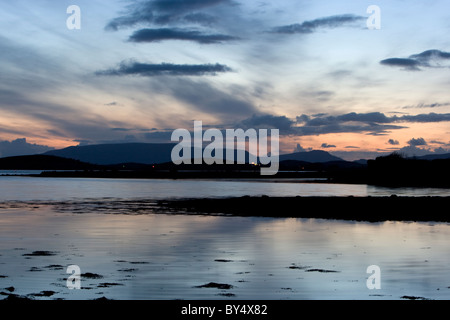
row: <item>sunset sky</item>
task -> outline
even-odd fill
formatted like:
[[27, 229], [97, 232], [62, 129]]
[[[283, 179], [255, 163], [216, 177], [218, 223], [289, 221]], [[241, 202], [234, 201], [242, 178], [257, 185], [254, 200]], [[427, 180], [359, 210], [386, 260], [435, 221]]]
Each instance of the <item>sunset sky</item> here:
[[[441, 153], [450, 152], [450, 5], [447, 0], [414, 1], [394, 0], [349, 1], [297, 0], [159, 0], [145, 1], [113, 0], [60, 0], [12, 1], [0, 0], [0, 156], [15, 147], [32, 150], [45, 146], [59, 148], [76, 145], [125, 142], [169, 142], [172, 131], [178, 128], [192, 129], [194, 120], [203, 121], [204, 128], [276, 128], [280, 130], [281, 153], [306, 150], [324, 150], [348, 160], [371, 158], [378, 153], [400, 150], [412, 154]], [[370, 30], [366, 23], [371, 14], [366, 11], [371, 4], [381, 8], [381, 29]], [[65, 21], [72, 15], [66, 11], [71, 4], [81, 9], [80, 29], [69, 29]]]

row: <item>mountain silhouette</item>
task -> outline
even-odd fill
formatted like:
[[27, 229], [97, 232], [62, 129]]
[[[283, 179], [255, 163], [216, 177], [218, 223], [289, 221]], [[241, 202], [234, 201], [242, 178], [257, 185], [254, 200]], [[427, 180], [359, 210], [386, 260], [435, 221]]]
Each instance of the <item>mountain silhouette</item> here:
[[280, 155], [279, 159], [280, 161], [291, 160], [301, 161], [313, 163], [322, 163], [336, 161], [343, 161], [342, 159], [332, 155], [329, 153], [325, 151], [319, 150], [312, 150], [314, 151], [304, 152], [299, 152], [288, 154]]
[[428, 160], [445, 159], [450, 159], [450, 153], [445, 153], [447, 154], [431, 154], [422, 156], [414, 157], [415, 158], [421, 160]]
[[[176, 144], [172, 143], [160, 144], [162, 143], [124, 143], [120, 144], [105, 144], [82, 146], [75, 146], [62, 149], [49, 151], [43, 154], [73, 159], [85, 162], [102, 165], [109, 165], [127, 163], [155, 164], [172, 162], [171, 155], [172, 150]], [[292, 160], [314, 163], [321, 163], [335, 161], [341, 161], [343, 160], [332, 155], [327, 152], [319, 150], [302, 152], [280, 155], [279, 161]], [[245, 158], [247, 163], [249, 158], [249, 153], [245, 151]], [[237, 150], [234, 153], [234, 159], [237, 159]], [[192, 147], [191, 152], [193, 158], [194, 152]], [[224, 149], [224, 159], [226, 154]]]
[[28, 155], [26, 156], [19, 156], [0, 158], [0, 169], [3, 170], [87, 170], [98, 169], [99, 167], [94, 165], [76, 160], [59, 157], [55, 156], [47, 155]]
[[85, 162], [102, 165], [108, 165], [126, 163], [133, 163], [150, 164], [170, 162], [171, 160], [171, 151], [176, 144], [169, 143], [165, 144], [139, 143], [123, 143], [121, 144], [105, 144], [81, 146], [74, 146], [62, 149], [49, 151], [43, 154], [46, 155], [51, 155], [60, 157], [73, 159]]

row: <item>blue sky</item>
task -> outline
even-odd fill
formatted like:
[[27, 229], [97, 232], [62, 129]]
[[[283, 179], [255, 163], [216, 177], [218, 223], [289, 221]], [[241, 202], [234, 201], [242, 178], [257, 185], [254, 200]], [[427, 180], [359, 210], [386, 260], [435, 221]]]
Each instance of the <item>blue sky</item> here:
[[[0, 143], [13, 153], [15, 143], [35, 150], [39, 145], [59, 148], [72, 145], [117, 142], [169, 142], [171, 132], [177, 128], [192, 128], [194, 120], [200, 120], [207, 126], [220, 128], [280, 128], [282, 153], [298, 150], [323, 149], [348, 159], [364, 158], [396, 150], [414, 153], [447, 152], [449, 148], [450, 97], [448, 92], [450, 64], [450, 25], [448, 1], [321, 1], [154, 0], [150, 1], [36, 1], [2, 1], [0, 25]], [[366, 25], [369, 5], [377, 5], [381, 10], [381, 30], [369, 30]], [[81, 30], [68, 30], [66, 22], [70, 15], [66, 11], [71, 4], [81, 9]]]

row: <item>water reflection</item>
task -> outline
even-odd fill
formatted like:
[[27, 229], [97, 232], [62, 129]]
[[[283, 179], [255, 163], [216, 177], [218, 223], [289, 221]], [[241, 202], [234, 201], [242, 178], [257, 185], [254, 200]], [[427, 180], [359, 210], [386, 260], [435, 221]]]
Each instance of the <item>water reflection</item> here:
[[[399, 222], [369, 223], [319, 220], [315, 219], [286, 219], [198, 216], [155, 214], [138, 215], [58, 212], [53, 206], [31, 204], [27, 207], [0, 210], [0, 253], [1, 257], [0, 274], [8, 277], [0, 279], [0, 289], [14, 285], [18, 294], [24, 295], [45, 290], [55, 291], [53, 298], [71, 299], [75, 298], [88, 299], [104, 296], [115, 299], [378, 299], [399, 299], [404, 295], [437, 299], [450, 299], [447, 279], [450, 251], [447, 244], [450, 233], [450, 224], [409, 223]], [[83, 290], [71, 291], [64, 287], [65, 270], [50, 270], [48, 266], [64, 266], [78, 264], [83, 271], [101, 275], [102, 279], [83, 279]], [[382, 269], [382, 290], [368, 290], [366, 286], [366, 267], [375, 264]], [[23, 254], [38, 250], [46, 250], [57, 253], [53, 256], [27, 258]], [[230, 285], [230, 289], [210, 288], [197, 288], [211, 282]], [[105, 288], [103, 283], [116, 284]]]

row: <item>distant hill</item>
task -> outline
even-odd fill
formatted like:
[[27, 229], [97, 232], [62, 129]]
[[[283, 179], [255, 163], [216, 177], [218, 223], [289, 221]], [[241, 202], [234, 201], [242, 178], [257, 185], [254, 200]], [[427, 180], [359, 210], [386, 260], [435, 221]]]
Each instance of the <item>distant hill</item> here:
[[315, 171], [337, 171], [357, 169], [361, 169], [366, 167], [366, 165], [355, 162], [345, 161], [344, 160], [323, 162], [313, 162], [315, 163], [310, 162], [294, 160], [284, 160], [280, 161], [279, 170], [303, 170], [310, 171], [308, 170]]
[[73, 159], [95, 164], [108, 165], [126, 163], [134, 163], [149, 164], [171, 162], [171, 152], [175, 144], [127, 143], [123, 143], [121, 144], [105, 144], [82, 146], [77, 146], [56, 150], [49, 151], [43, 154]]
[[368, 161], [367, 159], [361, 159], [353, 161], [355, 163], [363, 165], [367, 165]]
[[31, 155], [27, 156], [19, 156], [0, 158], [0, 169], [3, 170], [86, 170], [97, 169], [98, 166], [76, 160], [47, 155]]
[[[124, 143], [120, 144], [105, 144], [82, 146], [77, 146], [56, 150], [49, 151], [43, 154], [67, 158], [100, 165], [111, 165], [125, 163], [152, 164], [167, 163], [172, 161], [171, 156], [172, 150], [176, 144], [172, 143], [161, 144], [157, 143]], [[332, 155], [326, 151], [314, 150], [315, 151], [293, 153], [289, 154], [280, 155], [279, 161], [292, 160], [313, 163], [322, 163], [334, 161], [343, 161], [342, 159]], [[245, 151], [246, 161], [248, 158], [248, 153]], [[235, 151], [235, 159], [237, 158]]]
[[292, 160], [301, 161], [313, 163], [322, 163], [334, 161], [343, 161], [342, 159], [332, 155], [329, 153], [325, 151], [319, 150], [312, 150], [314, 151], [304, 152], [300, 152], [288, 154], [280, 155], [279, 161]]
[[374, 160], [368, 160], [368, 176], [370, 184], [398, 187], [401, 186], [428, 187], [444, 187], [448, 188], [450, 185], [450, 158], [444, 159], [435, 159], [429, 160], [422, 157], [412, 158], [407, 158], [400, 154], [394, 153], [388, 156], [378, 157]]
[[416, 159], [423, 160], [428, 160], [445, 159], [450, 159], [450, 153], [445, 153], [447, 154], [432, 154], [421, 156], [415, 157]]
[[[105, 144], [82, 146], [77, 146], [56, 150], [48, 151], [43, 155], [50, 155], [79, 160], [85, 162], [101, 165], [112, 165], [132, 163], [135, 164], [146, 164], [144, 165], [167, 163], [172, 162], [171, 155], [172, 150], [176, 144], [172, 143], [163, 144], [157, 143], [124, 143], [120, 144]], [[248, 164], [249, 153], [245, 152], [245, 159]], [[194, 148], [191, 148], [192, 159], [194, 155]], [[237, 150], [234, 153], [234, 159], [237, 159]], [[224, 149], [224, 160], [226, 157], [226, 153]]]

